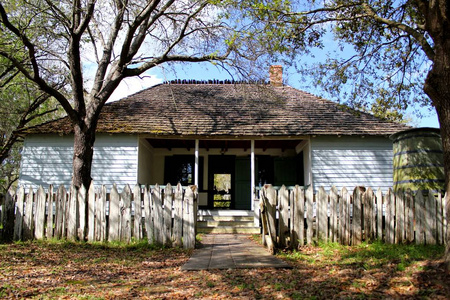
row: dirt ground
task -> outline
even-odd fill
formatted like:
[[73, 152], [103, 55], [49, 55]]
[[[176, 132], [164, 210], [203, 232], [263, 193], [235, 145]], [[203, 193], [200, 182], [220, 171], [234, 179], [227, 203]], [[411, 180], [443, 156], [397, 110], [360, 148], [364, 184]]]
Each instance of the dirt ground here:
[[188, 260], [190, 251], [178, 249], [156, 249], [146, 246], [112, 246], [62, 242], [28, 242], [24, 243], [0, 245], [0, 298], [21, 299], [132, 299], [331, 299], [383, 299], [387, 298], [450, 299], [450, 276], [444, 272], [439, 259], [416, 260], [409, 262], [392, 260], [373, 264], [369, 258], [366, 262], [352, 261], [351, 253], [345, 257], [340, 253], [324, 259], [321, 253], [322, 249], [314, 247], [305, 247], [300, 250], [301, 256], [297, 258], [293, 255], [280, 255], [294, 268], [290, 269], [254, 269], [199, 271], [181, 271], [180, 267]]

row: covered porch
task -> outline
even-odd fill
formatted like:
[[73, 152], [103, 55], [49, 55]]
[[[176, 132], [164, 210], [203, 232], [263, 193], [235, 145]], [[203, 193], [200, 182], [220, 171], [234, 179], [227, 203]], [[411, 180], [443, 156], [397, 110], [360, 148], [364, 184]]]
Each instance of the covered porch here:
[[139, 158], [139, 164], [138, 171], [140, 184], [153, 184], [161, 182], [175, 184], [179, 182], [183, 185], [194, 185], [198, 186], [199, 226], [207, 227], [206, 232], [212, 232], [212, 228], [224, 227], [225, 232], [235, 233], [238, 227], [247, 228], [240, 231], [253, 233], [256, 229], [251, 227], [259, 227], [259, 220], [255, 212], [260, 207], [256, 196], [257, 188], [265, 184], [280, 185], [302, 185], [310, 184], [310, 155], [309, 138], [292, 137], [243, 139], [237, 138], [207, 138], [203, 137], [171, 138], [140, 137]]

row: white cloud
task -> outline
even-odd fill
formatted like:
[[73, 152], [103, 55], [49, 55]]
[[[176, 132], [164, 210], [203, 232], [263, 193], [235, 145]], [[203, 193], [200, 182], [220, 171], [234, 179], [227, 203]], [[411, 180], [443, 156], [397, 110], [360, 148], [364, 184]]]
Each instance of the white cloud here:
[[130, 95], [138, 92], [142, 90], [163, 82], [164, 80], [160, 78], [156, 75], [150, 75], [144, 74], [139, 77], [132, 77], [124, 79], [119, 85], [113, 93], [108, 101], [109, 102], [118, 100]]

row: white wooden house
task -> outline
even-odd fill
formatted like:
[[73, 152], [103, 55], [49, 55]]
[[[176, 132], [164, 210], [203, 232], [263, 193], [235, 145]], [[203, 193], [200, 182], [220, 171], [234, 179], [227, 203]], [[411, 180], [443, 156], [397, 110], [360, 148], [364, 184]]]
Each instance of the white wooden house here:
[[[276, 186], [298, 184], [303, 186], [312, 185], [316, 189], [321, 186], [330, 189], [332, 185], [350, 188], [361, 185], [387, 190], [393, 184], [392, 173], [392, 143], [388, 135], [407, 129], [407, 126], [381, 120], [369, 114], [354, 111], [332, 102], [282, 84], [280, 80], [281, 69], [275, 69], [279, 76], [272, 77], [270, 84], [253, 84], [238, 82], [198, 81], [174, 81], [152, 87], [118, 101], [106, 104], [100, 116], [95, 146], [92, 177], [96, 184], [116, 185], [135, 184], [151, 185], [180, 182], [184, 185], [196, 184], [199, 188], [199, 208], [227, 208], [252, 211], [253, 191], [261, 184], [270, 183]], [[25, 139], [19, 185], [70, 184], [72, 163], [72, 140], [70, 123], [64, 118], [29, 129]]]

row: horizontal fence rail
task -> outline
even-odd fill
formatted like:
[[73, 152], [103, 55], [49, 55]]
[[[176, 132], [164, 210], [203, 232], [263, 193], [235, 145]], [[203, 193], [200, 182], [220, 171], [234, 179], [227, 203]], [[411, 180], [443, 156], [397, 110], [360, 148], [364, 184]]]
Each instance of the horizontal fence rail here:
[[384, 195], [380, 188], [375, 192], [370, 188], [356, 187], [352, 194], [344, 187], [340, 192], [334, 187], [327, 193], [322, 186], [315, 195], [311, 186], [306, 189], [298, 186], [289, 189], [284, 186], [277, 190], [270, 185], [265, 185], [259, 192], [261, 217], [263, 232], [262, 237], [264, 243], [272, 253], [277, 248], [291, 247], [295, 248], [318, 240], [336, 242], [346, 245], [356, 245], [364, 241], [379, 239], [391, 244], [407, 243], [426, 244], [443, 244], [446, 235], [447, 221], [445, 214], [445, 205], [446, 197], [442, 197], [442, 193], [422, 192], [413, 193], [409, 190], [404, 192], [394, 193], [390, 190]]
[[116, 241], [129, 242], [133, 239], [138, 240], [145, 238], [149, 241], [169, 246], [182, 246], [186, 248], [195, 248], [197, 204], [197, 191], [195, 186], [183, 187], [179, 184], [175, 188], [169, 184], [162, 188], [158, 185], [142, 188], [137, 185], [132, 190], [127, 184], [120, 194], [115, 184], [108, 193], [105, 186], [95, 189], [93, 182], [88, 191], [83, 187], [78, 190], [72, 187], [67, 191], [63, 185], [56, 190], [50, 185], [46, 193], [41, 185], [35, 193], [31, 188], [28, 192], [21, 186], [16, 192], [9, 192], [5, 197], [2, 209], [2, 236], [4, 240], [21, 240], [50, 238], [74, 240], [101, 241]]

